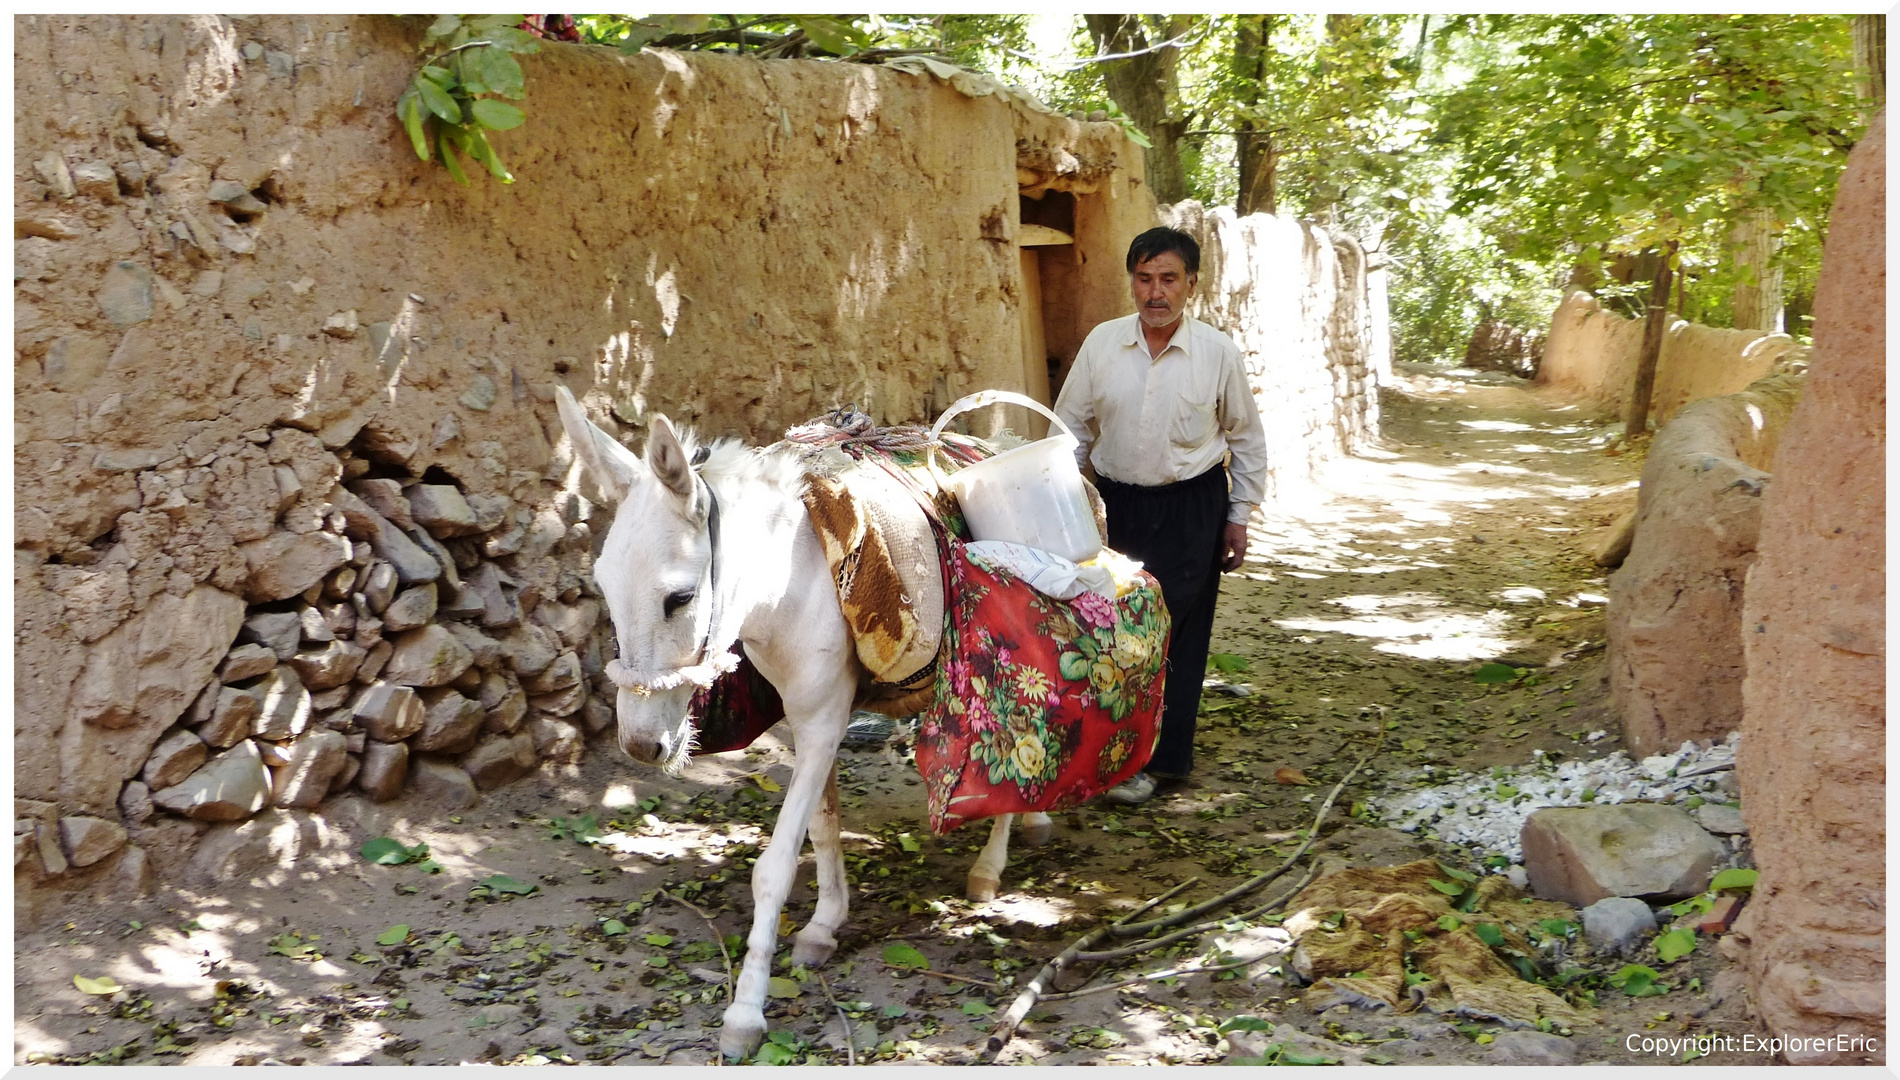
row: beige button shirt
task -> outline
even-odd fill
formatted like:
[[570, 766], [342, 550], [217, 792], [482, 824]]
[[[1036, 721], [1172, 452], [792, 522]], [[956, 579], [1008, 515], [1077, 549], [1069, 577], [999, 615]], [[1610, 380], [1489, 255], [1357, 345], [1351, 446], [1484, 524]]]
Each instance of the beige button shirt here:
[[1151, 359], [1136, 314], [1099, 324], [1084, 341], [1059, 394], [1055, 411], [1079, 441], [1078, 463], [1092, 463], [1098, 475], [1125, 483], [1154, 487], [1191, 479], [1220, 464], [1225, 453], [1231, 450], [1229, 522], [1244, 523], [1263, 496], [1266, 466], [1265, 430], [1246, 376], [1239, 347], [1222, 332], [1185, 314], [1170, 343]]

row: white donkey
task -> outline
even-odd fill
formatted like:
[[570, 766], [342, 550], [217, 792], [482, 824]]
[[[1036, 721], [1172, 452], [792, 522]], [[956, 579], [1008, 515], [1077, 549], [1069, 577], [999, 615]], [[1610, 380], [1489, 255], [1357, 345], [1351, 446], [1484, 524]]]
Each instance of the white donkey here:
[[[816, 967], [831, 956], [848, 909], [835, 764], [862, 674], [826, 559], [801, 499], [803, 476], [795, 455], [753, 451], [729, 439], [697, 452], [689, 432], [683, 442], [664, 415], [653, 416], [643, 460], [589, 422], [566, 387], [556, 387], [560, 416], [575, 453], [606, 499], [618, 508], [594, 569], [620, 648], [608, 671], [617, 685], [618, 742], [630, 757], [677, 774], [695, 744], [688, 709], [692, 693], [735, 665], [731, 645], [742, 642], [747, 657], [781, 695], [794, 744], [794, 768], [770, 841], [756, 863], [753, 885], [755, 908], [743, 968], [725, 1016], [719, 1048], [735, 1059], [755, 1051], [766, 1031], [763, 1009], [780, 918], [808, 829], [815, 853], [819, 894], [813, 918], [795, 937], [793, 963]], [[1001, 816], [969, 876], [967, 895], [978, 902], [995, 898], [1007, 852], [1012, 818]], [[1025, 835], [1045, 838], [1051, 826], [1046, 814], [1025, 815]]]

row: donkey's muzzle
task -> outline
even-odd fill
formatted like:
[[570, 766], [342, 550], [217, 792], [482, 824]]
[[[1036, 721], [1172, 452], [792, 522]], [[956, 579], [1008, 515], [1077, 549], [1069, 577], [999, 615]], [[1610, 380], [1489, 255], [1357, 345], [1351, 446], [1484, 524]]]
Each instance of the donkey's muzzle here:
[[620, 746], [629, 757], [642, 764], [657, 765], [669, 759], [671, 755], [670, 738], [666, 736], [656, 738], [627, 735], [623, 733], [619, 738]]

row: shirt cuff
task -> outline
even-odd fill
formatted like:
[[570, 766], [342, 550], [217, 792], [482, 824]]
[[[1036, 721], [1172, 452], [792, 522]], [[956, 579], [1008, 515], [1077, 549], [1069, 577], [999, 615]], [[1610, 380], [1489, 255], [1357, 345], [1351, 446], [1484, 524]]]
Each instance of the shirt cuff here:
[[1247, 524], [1255, 508], [1255, 504], [1240, 502], [1235, 502], [1230, 504], [1227, 520], [1230, 523]]

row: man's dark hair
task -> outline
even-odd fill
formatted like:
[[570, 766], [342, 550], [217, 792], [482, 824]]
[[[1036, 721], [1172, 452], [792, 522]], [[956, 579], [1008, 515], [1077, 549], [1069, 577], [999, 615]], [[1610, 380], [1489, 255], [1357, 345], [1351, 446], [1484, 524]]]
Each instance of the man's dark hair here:
[[1140, 234], [1132, 242], [1127, 254], [1126, 269], [1132, 274], [1138, 265], [1165, 253], [1174, 252], [1182, 258], [1188, 273], [1197, 275], [1200, 261], [1200, 248], [1194, 238], [1186, 232], [1168, 227], [1156, 227]]

